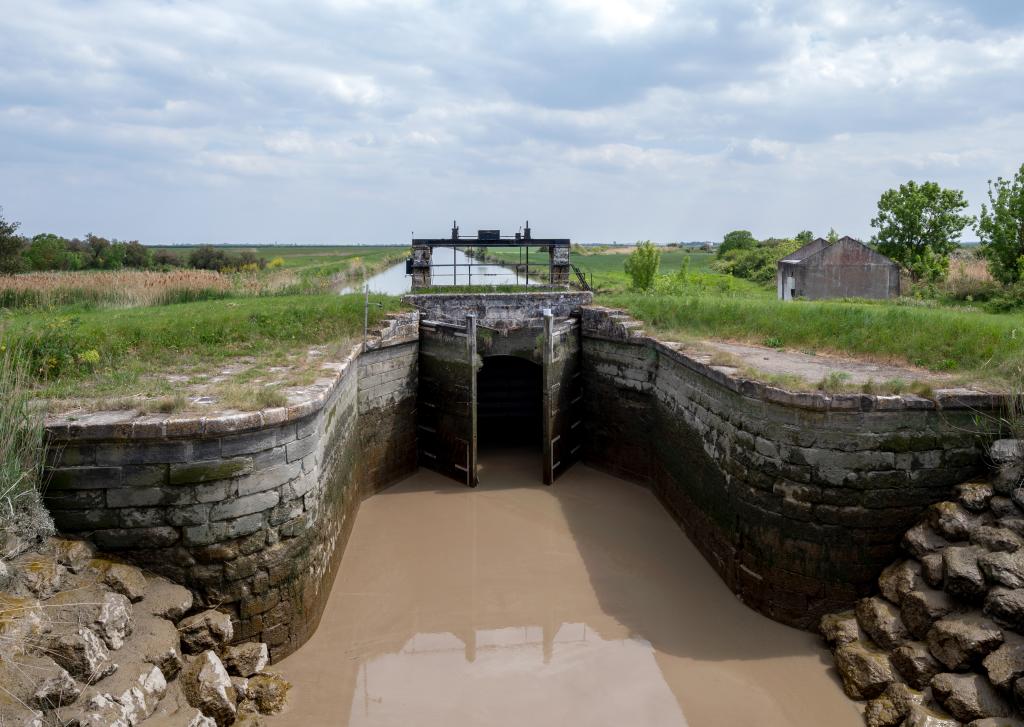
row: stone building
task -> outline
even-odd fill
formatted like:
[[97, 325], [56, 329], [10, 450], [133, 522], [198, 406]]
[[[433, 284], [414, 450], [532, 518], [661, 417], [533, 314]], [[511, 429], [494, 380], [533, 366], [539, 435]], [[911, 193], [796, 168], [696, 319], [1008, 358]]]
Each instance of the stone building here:
[[777, 273], [777, 289], [779, 300], [802, 298], [811, 300], [850, 297], [880, 299], [896, 297], [900, 295], [900, 270], [895, 262], [871, 249], [859, 241], [847, 236], [831, 244], [823, 238], [818, 238], [780, 261]]

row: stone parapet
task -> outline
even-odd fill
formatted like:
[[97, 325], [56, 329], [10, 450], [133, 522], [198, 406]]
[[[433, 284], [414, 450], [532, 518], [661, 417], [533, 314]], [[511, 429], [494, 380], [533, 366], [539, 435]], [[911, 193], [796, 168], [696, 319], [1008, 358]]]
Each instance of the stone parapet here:
[[521, 292], [514, 293], [446, 294], [414, 294], [403, 297], [403, 302], [418, 309], [422, 319], [463, 325], [468, 314], [477, 315], [478, 325], [501, 329], [529, 326], [532, 322], [539, 327], [545, 309], [550, 309], [555, 318], [564, 318], [576, 314], [582, 307], [592, 303], [592, 292]]

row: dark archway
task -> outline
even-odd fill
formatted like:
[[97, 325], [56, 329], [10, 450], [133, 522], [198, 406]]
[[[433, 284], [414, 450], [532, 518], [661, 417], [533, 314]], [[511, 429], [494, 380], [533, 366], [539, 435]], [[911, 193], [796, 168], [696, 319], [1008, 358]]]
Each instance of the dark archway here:
[[479, 446], [488, 448], [529, 446], [540, 448], [542, 440], [542, 393], [543, 377], [540, 365], [519, 357], [500, 355], [484, 357], [482, 367], [477, 374], [477, 429]]

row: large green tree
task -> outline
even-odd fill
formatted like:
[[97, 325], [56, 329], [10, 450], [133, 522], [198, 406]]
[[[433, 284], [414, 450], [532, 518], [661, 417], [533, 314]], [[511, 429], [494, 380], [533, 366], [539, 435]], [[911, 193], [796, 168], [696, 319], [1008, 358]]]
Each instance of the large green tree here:
[[991, 209], [983, 204], [976, 230], [981, 241], [981, 253], [987, 259], [992, 276], [1004, 284], [1011, 284], [1024, 280], [1024, 163], [1011, 181], [1000, 177], [994, 181], [990, 180], [988, 192]]
[[0, 207], [0, 274], [6, 274], [18, 272], [23, 268], [22, 251], [25, 241], [17, 233], [20, 223], [12, 221], [8, 222], [4, 219], [2, 207]]
[[748, 249], [756, 247], [758, 242], [748, 230], [735, 230], [728, 233], [724, 236], [723, 241], [719, 246], [717, 250], [719, 257], [732, 250], [741, 249]]
[[879, 232], [872, 238], [878, 250], [900, 264], [914, 280], [936, 281], [944, 278], [948, 270], [950, 253], [957, 248], [960, 235], [974, 219], [962, 212], [969, 206], [962, 191], [942, 188], [937, 183], [908, 181], [897, 189], [890, 189], [884, 192], [878, 202], [878, 215], [870, 222]]

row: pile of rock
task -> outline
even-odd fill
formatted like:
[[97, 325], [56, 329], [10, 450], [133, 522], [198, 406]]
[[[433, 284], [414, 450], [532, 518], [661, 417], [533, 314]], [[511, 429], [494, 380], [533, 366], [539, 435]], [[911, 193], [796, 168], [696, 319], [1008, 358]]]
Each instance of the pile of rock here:
[[920, 522], [904, 534], [903, 545], [910, 557], [887, 567], [878, 580], [880, 595], [860, 600], [853, 611], [823, 617], [821, 631], [832, 648], [845, 691], [853, 699], [866, 700], [865, 719], [869, 727], [952, 727], [966, 723], [973, 727], [1024, 726], [1024, 590], [1024, 495], [1019, 468], [1019, 443], [1006, 439], [993, 447], [993, 458], [1002, 466], [993, 482], [965, 482], [956, 489], [956, 500], [932, 505]]
[[257, 725], [263, 714], [274, 714], [282, 708], [289, 685], [279, 677], [264, 671], [269, 659], [266, 643], [230, 644], [233, 633], [231, 617], [211, 609], [185, 617], [193, 608], [192, 594], [186, 589], [124, 563], [98, 558], [90, 546], [82, 541], [51, 539], [0, 566], [0, 725], [16, 727], [60, 725], [70, 727], [212, 727], [232, 724]]

